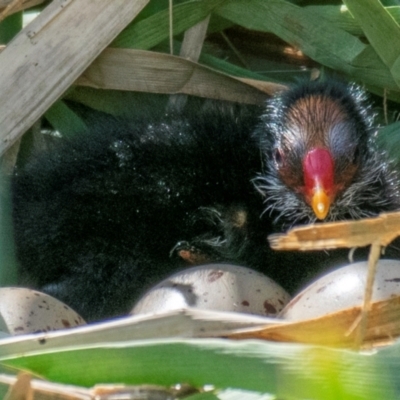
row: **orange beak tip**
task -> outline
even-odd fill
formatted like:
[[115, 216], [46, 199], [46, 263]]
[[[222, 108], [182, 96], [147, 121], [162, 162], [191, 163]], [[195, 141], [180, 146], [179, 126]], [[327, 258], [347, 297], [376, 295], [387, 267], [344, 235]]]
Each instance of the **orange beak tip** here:
[[311, 200], [311, 206], [316, 216], [319, 220], [324, 220], [328, 214], [330, 207], [331, 202], [329, 197], [323, 189], [317, 189], [314, 193]]

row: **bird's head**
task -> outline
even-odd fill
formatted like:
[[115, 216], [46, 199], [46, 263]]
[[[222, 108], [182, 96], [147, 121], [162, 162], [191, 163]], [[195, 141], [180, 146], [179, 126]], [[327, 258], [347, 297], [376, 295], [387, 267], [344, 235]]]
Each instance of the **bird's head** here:
[[265, 158], [265, 172], [255, 180], [256, 186], [265, 197], [266, 209], [273, 217], [283, 225], [292, 225], [296, 223], [307, 223], [317, 220], [331, 220], [369, 216], [392, 208], [393, 196], [398, 200], [398, 196], [389, 188], [395, 176], [389, 170], [384, 156], [375, 149], [373, 119], [363, 91], [355, 86], [329, 81], [327, 82], [311, 82], [294, 87], [272, 99], [257, 131]]

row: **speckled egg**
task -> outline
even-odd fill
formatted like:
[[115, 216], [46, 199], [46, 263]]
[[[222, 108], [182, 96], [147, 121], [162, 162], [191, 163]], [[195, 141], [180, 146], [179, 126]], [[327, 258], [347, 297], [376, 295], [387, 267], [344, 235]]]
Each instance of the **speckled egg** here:
[[[307, 287], [291, 300], [289, 304], [285, 307], [281, 314], [282, 318], [293, 320], [302, 320], [314, 318], [344, 309], [362, 305], [363, 303], [368, 266], [367, 262], [359, 262], [345, 266], [325, 275]], [[373, 290], [373, 301], [381, 301], [396, 296], [400, 296], [400, 260], [380, 260], [377, 267]]]
[[14, 287], [5, 287], [0, 289], [0, 331], [15, 335], [56, 330], [69, 328], [85, 324], [85, 322], [77, 313], [60, 301], [46, 294], [30, 289]]
[[131, 314], [152, 313], [158, 313], [169, 310], [192, 307], [211, 310], [236, 312], [274, 316], [285, 306], [290, 299], [288, 293], [274, 281], [260, 273], [245, 267], [226, 264], [210, 264], [190, 268], [177, 273], [166, 279], [148, 291], [139, 301], [132, 310]]

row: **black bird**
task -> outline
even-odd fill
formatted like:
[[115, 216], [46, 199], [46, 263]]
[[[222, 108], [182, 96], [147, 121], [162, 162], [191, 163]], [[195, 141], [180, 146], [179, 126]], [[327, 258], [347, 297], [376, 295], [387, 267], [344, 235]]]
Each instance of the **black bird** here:
[[346, 252], [280, 253], [270, 250], [267, 240], [268, 234], [281, 231], [296, 224], [306, 224], [321, 220], [356, 219], [400, 208], [399, 178], [384, 154], [377, 150], [374, 142], [376, 133], [371, 110], [364, 93], [358, 86], [329, 81], [301, 83], [278, 95], [261, 108], [193, 100], [181, 112], [165, 112], [157, 106], [149, 107], [147, 112], [128, 121], [109, 118], [94, 126], [88, 133], [61, 140], [51, 149], [15, 171], [12, 184], [14, 225], [18, 259], [21, 267], [21, 283], [38, 288], [64, 301], [90, 321], [127, 313], [143, 290], [176, 270], [188, 265], [214, 261], [229, 262], [260, 270], [292, 292], [309, 276], [346, 257]]

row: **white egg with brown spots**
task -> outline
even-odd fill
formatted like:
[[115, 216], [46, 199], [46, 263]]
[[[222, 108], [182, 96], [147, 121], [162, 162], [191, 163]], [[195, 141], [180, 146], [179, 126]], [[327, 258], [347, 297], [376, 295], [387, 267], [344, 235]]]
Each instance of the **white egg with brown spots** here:
[[70, 328], [85, 324], [85, 321], [74, 311], [69, 307], [60, 301], [46, 294], [31, 289], [15, 287], [4, 287], [0, 289], [0, 331], [13, 335], [41, 332]]
[[[357, 262], [338, 269], [323, 276], [308, 286], [291, 300], [289, 304], [285, 307], [281, 314], [283, 318], [297, 321], [320, 317], [324, 315], [363, 304], [368, 268], [367, 262]], [[378, 263], [373, 289], [372, 301], [381, 301], [389, 299], [396, 296], [400, 296], [400, 260], [380, 260]]]
[[275, 282], [261, 273], [245, 267], [226, 264], [208, 264], [187, 269], [179, 272], [166, 279], [148, 291], [138, 302], [132, 310], [131, 314], [156, 313], [190, 307], [209, 310], [247, 313], [268, 316], [276, 316], [279, 312], [290, 300], [289, 294]]

